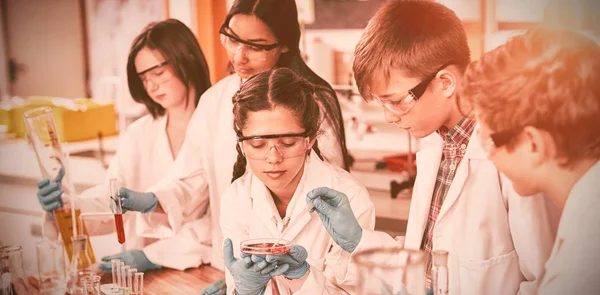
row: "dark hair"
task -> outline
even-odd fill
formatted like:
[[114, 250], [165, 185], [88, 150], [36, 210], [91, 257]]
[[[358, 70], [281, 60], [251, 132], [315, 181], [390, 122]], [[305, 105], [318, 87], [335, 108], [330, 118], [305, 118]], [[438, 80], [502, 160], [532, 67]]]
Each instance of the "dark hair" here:
[[423, 79], [435, 72], [444, 64], [452, 61], [461, 71], [465, 70], [470, 61], [470, 52], [465, 31], [460, 20], [452, 10], [439, 3], [432, 1], [412, 0], [386, 2], [375, 14], [368, 24], [355, 49], [353, 66], [353, 70], [360, 93], [367, 100], [372, 99], [370, 87], [373, 82], [373, 76], [378, 71], [382, 71], [385, 78], [389, 79], [389, 71], [393, 68], [400, 68], [410, 75]]
[[[199, 100], [202, 94], [211, 86], [208, 66], [203, 53], [194, 35], [188, 27], [180, 21], [173, 19], [163, 21], [149, 24], [134, 40], [130, 50], [127, 65], [128, 84], [130, 93], [133, 99], [137, 102], [144, 103], [153, 117], [161, 116], [165, 114], [165, 109], [150, 98], [139, 75], [135, 66], [135, 59], [140, 50], [146, 47], [159, 51], [165, 58], [173, 68], [177, 77], [186, 85], [188, 94], [191, 86], [195, 91], [195, 95], [194, 106], [197, 106]], [[189, 102], [190, 101], [186, 101], [186, 106]]]
[[[312, 140], [316, 138], [321, 124], [320, 119], [320, 107], [315, 97], [316, 93], [323, 90], [321, 86], [316, 85], [303, 78], [293, 71], [285, 68], [279, 68], [255, 74], [247, 80], [233, 97], [234, 129], [238, 137], [243, 137], [242, 130], [248, 117], [248, 113], [279, 108], [285, 108], [295, 113], [300, 124], [304, 129], [307, 136]], [[236, 147], [238, 154], [234, 168], [232, 182], [244, 174], [246, 167], [246, 158], [242, 153], [239, 143]], [[321, 155], [315, 141], [313, 148], [319, 157]]]
[[344, 160], [344, 169], [349, 170], [349, 158], [346, 145], [344, 125], [339, 102], [335, 93], [331, 86], [308, 67], [300, 55], [299, 42], [300, 44], [300, 26], [298, 20], [298, 14], [296, 4], [294, 0], [236, 0], [225, 19], [224, 25], [228, 26], [232, 17], [237, 14], [255, 15], [267, 25], [273, 33], [281, 46], [287, 47], [289, 51], [281, 54], [275, 67], [283, 67], [290, 68], [310, 82], [324, 88], [324, 91], [320, 91], [317, 95], [317, 100], [322, 107], [324, 112], [324, 117], [331, 125], [341, 149]]

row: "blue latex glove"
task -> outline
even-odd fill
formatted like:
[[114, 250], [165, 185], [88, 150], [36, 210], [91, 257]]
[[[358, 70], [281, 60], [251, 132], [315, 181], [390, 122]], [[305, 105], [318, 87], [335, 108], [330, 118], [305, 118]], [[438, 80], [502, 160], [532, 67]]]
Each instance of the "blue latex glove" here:
[[99, 266], [101, 270], [105, 273], [112, 273], [111, 260], [114, 259], [120, 259], [124, 264], [136, 269], [141, 272], [149, 270], [162, 268], [160, 266], [155, 264], [149, 261], [143, 251], [139, 250], [128, 250], [114, 255], [102, 257], [102, 262]]
[[60, 183], [64, 175], [64, 169], [65, 168], [61, 167], [58, 174], [52, 182], [48, 179], [43, 179], [37, 183], [38, 191], [37, 195], [40, 203], [43, 209], [44, 210], [49, 213], [63, 206], [64, 204], [62, 198], [62, 191], [60, 185]]
[[226, 283], [224, 279], [220, 280], [212, 283], [203, 289], [203, 291], [199, 294], [202, 295], [223, 295], [227, 294], [226, 289]]
[[300, 245], [292, 245], [290, 248], [290, 252], [282, 255], [267, 255], [265, 259], [268, 263], [288, 264], [290, 269], [282, 275], [289, 279], [297, 279], [303, 277], [310, 268], [310, 265], [306, 261], [308, 254], [306, 249]]
[[157, 198], [154, 193], [148, 192], [138, 192], [121, 187], [119, 190], [119, 195], [121, 199], [121, 203], [123, 208], [123, 213], [124, 213], [130, 210], [137, 211], [143, 213], [148, 213], [153, 212], [156, 208], [158, 202]]
[[[283, 274], [289, 269], [289, 265], [286, 264], [277, 266], [276, 264], [269, 264], [262, 257], [254, 255], [250, 256], [244, 255], [242, 259], [235, 259], [233, 252], [233, 247], [231, 239], [225, 239], [223, 249], [225, 265], [233, 277], [235, 284], [235, 293], [241, 295], [250, 295], [263, 294], [266, 288], [265, 286], [272, 277]], [[260, 271], [264, 272], [271, 269], [274, 269], [264, 275]]]
[[310, 212], [316, 211], [326, 229], [337, 244], [345, 251], [352, 253], [358, 245], [362, 237], [362, 229], [354, 215], [348, 199], [346, 195], [335, 190], [325, 187], [321, 187], [312, 190], [307, 194], [306, 199], [307, 203], [312, 201], [313, 207]]

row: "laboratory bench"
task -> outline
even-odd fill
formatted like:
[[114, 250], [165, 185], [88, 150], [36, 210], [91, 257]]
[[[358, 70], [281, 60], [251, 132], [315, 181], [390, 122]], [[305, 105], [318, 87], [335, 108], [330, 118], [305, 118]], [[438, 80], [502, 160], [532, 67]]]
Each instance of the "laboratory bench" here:
[[[171, 269], [161, 269], [148, 271], [144, 273], [144, 294], [152, 295], [155, 294], [165, 294], [198, 295], [208, 285], [219, 280], [224, 279], [225, 275], [222, 271], [207, 265], [204, 265], [197, 268], [193, 268], [182, 271]], [[101, 279], [101, 284], [108, 284], [112, 283], [112, 278], [111, 274], [104, 274]]]

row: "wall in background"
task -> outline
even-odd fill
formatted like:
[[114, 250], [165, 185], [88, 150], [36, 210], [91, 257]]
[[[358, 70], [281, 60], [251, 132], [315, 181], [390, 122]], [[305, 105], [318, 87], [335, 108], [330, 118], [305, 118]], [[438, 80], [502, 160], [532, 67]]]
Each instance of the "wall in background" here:
[[116, 1], [90, 0], [86, 3], [86, 13], [88, 37], [88, 43], [90, 70], [90, 80], [93, 97], [97, 90], [97, 86], [103, 77], [116, 76], [121, 85], [118, 94], [122, 99], [116, 106], [122, 111], [126, 111], [129, 116], [142, 115], [146, 110], [144, 105], [134, 102], [129, 93], [127, 83], [126, 67], [128, 54], [133, 40], [150, 22], [163, 20], [166, 16], [166, 9], [164, 0], [132, 0]]

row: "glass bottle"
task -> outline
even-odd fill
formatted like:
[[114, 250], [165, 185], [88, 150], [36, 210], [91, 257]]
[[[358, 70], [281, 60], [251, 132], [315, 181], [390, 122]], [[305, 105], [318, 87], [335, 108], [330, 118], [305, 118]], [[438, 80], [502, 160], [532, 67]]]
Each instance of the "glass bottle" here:
[[432, 252], [433, 260], [433, 272], [432, 270], [433, 278], [433, 287], [434, 295], [445, 295], [449, 294], [448, 282], [449, 278], [448, 269], [448, 251], [440, 250], [436, 250]]

